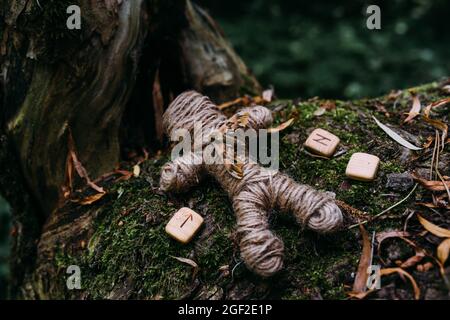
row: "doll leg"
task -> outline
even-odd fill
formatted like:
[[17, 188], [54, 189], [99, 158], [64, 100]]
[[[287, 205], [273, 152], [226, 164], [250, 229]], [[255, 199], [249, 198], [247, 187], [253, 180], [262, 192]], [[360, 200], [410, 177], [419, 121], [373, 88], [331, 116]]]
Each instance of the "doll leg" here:
[[277, 272], [283, 267], [284, 247], [283, 243], [273, 232], [269, 230], [269, 225], [267, 219], [267, 204], [264, 199], [265, 195], [254, 191], [258, 188], [254, 188], [250, 191], [241, 191], [233, 200], [233, 205], [237, 219], [237, 231], [239, 239], [240, 250], [241, 256], [248, 268], [261, 276], [266, 277], [271, 276]]
[[284, 211], [288, 211], [292, 212], [300, 224], [320, 233], [326, 233], [334, 231], [343, 225], [343, 217], [341, 211], [330, 196], [323, 192], [318, 191], [306, 185], [299, 184], [290, 178], [282, 174], [278, 174], [273, 177], [272, 191], [276, 198], [276, 203], [279, 208]]

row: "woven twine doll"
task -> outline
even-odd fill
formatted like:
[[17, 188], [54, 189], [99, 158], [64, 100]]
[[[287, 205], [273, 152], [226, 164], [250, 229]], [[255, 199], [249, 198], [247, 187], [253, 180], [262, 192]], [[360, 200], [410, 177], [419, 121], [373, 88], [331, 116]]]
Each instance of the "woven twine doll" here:
[[[300, 225], [323, 234], [337, 230], [343, 223], [342, 213], [329, 193], [318, 191], [306, 185], [299, 184], [287, 176], [263, 167], [245, 158], [241, 163], [239, 176], [230, 173], [229, 166], [204, 161], [203, 155], [193, 152], [189, 152], [164, 165], [161, 172], [160, 187], [165, 192], [184, 192], [196, 185], [207, 175], [213, 176], [227, 192], [231, 200], [237, 221], [237, 233], [241, 256], [248, 268], [257, 274], [264, 277], [272, 276], [283, 267], [284, 247], [283, 241], [270, 230], [268, 220], [268, 212], [273, 208], [292, 213]], [[238, 119], [245, 116], [245, 127], [257, 130], [268, 128], [272, 122], [271, 110], [261, 106], [244, 108], [229, 119], [208, 98], [194, 91], [189, 91], [178, 96], [167, 109], [163, 117], [163, 125], [167, 134], [172, 137], [177, 130], [182, 129], [193, 136], [195, 123], [201, 123], [203, 133], [225, 133], [230, 127], [230, 119]], [[211, 143], [203, 139], [201, 147], [204, 149]]]

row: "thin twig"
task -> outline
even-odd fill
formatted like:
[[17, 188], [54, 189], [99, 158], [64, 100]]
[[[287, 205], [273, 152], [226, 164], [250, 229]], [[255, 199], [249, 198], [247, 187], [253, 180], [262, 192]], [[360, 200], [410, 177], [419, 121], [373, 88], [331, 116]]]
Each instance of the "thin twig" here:
[[377, 214], [370, 219], [371, 220], [366, 220], [362, 222], [357, 224], [351, 225], [351, 226], [347, 228], [350, 229], [357, 227], [357, 226], [366, 224], [370, 221], [372, 221], [378, 218], [384, 214], [388, 212], [398, 206], [404, 202], [413, 194], [416, 189], [418, 185], [418, 183], [415, 184], [415, 185], [408, 195], [404, 198], [390, 207]]
[[[442, 182], [446, 190], [449, 199], [450, 201], [450, 191], [445, 180], [439, 170], [439, 148], [437, 151], [437, 155], [435, 165], [435, 170], [437, 175]], [[436, 145], [439, 145], [440, 143], [440, 138], [437, 130], [436, 129], [437, 136], [436, 141]]]
[[432, 160], [431, 158], [430, 175], [430, 179], [428, 180], [433, 180], [433, 171], [435, 160], [436, 153], [437, 149], [437, 139], [439, 135], [437, 130], [436, 129], [435, 137], [435, 141], [433, 149]]

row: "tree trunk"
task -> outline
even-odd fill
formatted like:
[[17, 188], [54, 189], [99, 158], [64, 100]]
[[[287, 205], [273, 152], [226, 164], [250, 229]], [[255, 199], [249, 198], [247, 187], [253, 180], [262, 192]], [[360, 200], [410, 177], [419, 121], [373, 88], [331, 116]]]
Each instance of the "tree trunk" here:
[[[257, 93], [260, 89], [258, 83], [224, 38], [221, 32], [207, 13], [187, 0], [143, 1], [91, 1], [85, 0], [73, 1], [63, 0], [35, 1], [7, 0], [0, 5], [1, 126], [1, 162], [6, 171], [1, 178], [1, 192], [12, 205], [17, 234], [13, 256], [13, 288], [19, 288], [27, 268], [32, 266], [36, 251], [35, 242], [40, 236], [43, 223], [51, 218], [64, 194], [62, 187], [67, 179], [67, 163], [69, 140], [73, 141], [79, 159], [93, 179], [116, 168], [122, 155], [136, 148], [152, 147], [155, 152], [162, 144], [161, 116], [166, 105], [181, 91], [192, 88], [210, 95], [218, 101], [234, 98], [245, 92]], [[66, 7], [75, 4], [81, 6], [82, 30], [69, 30], [66, 26]]]
[[[1, 101], [2, 115], [0, 161], [3, 171], [0, 177], [0, 190], [10, 203], [13, 211], [13, 237], [11, 297], [30, 299], [99, 299], [246, 299], [277, 298], [296, 299], [345, 298], [346, 287], [351, 287], [361, 251], [359, 230], [350, 228], [327, 238], [299, 230], [293, 218], [274, 212], [270, 220], [285, 244], [285, 269], [272, 279], [262, 279], [250, 273], [241, 262], [235, 239], [232, 206], [216, 182], [208, 180], [185, 195], [162, 194], [158, 187], [160, 167], [168, 158], [167, 153], [157, 153], [162, 146], [161, 117], [165, 107], [181, 91], [192, 88], [212, 97], [215, 102], [230, 100], [245, 93], [258, 94], [260, 86], [228, 44], [219, 29], [207, 14], [188, 0], [79, 1], [83, 18], [81, 31], [65, 29], [66, 7], [77, 2], [64, 0], [45, 1], [7, 0], [0, 5]], [[419, 94], [423, 105], [449, 96], [440, 83], [434, 83], [374, 99], [354, 101], [307, 100], [275, 101], [270, 106], [278, 123], [295, 117], [294, 125], [282, 133], [280, 148], [280, 168], [298, 181], [321, 189], [335, 192], [350, 223], [356, 222], [350, 213], [365, 211], [365, 217], [377, 214], [403, 198], [410, 189], [391, 189], [386, 183], [388, 174], [414, 170], [428, 170], [432, 150], [426, 149], [418, 156], [386, 136], [373, 123], [371, 115], [375, 113], [381, 121], [401, 125], [401, 119], [392, 115], [409, 111], [411, 101], [410, 92]], [[183, 246], [168, 238], [163, 228], [176, 210], [185, 206], [192, 208], [205, 217], [205, 225], [191, 243]], [[341, 148], [336, 157], [327, 161], [312, 157], [299, 147], [315, 127], [327, 128], [341, 138]], [[364, 151], [378, 155], [383, 160], [378, 177], [373, 183], [354, 182], [345, 178], [345, 167], [352, 153]], [[402, 229], [406, 221], [421, 232], [420, 225], [403, 214], [417, 207], [413, 196], [389, 211], [389, 215], [366, 226], [375, 230]], [[425, 298], [428, 290], [444, 298], [448, 292], [437, 268], [423, 274], [411, 269]], [[93, 189], [85, 187], [86, 179], [66, 183], [71, 180], [69, 167], [74, 153], [98, 186], [107, 192], [99, 201], [92, 201]], [[412, 291], [407, 283], [396, 284], [395, 277], [377, 298], [413, 298]], [[111, 172], [118, 167], [131, 171], [135, 162], [128, 160], [143, 147], [151, 150], [148, 160], [139, 163], [140, 173], [137, 177]], [[418, 137], [434, 136], [436, 131], [418, 120], [409, 128], [409, 141], [420, 144]], [[67, 288], [67, 268], [72, 265], [79, 266], [81, 271], [81, 290]], [[449, 176], [448, 143], [440, 158], [441, 174]], [[197, 271], [172, 257], [189, 258], [199, 264]], [[428, 191], [418, 188], [415, 198], [430, 202]], [[434, 217], [440, 225], [449, 225], [448, 214]], [[448, 121], [448, 108], [438, 114], [443, 121]], [[321, 115], [315, 112], [318, 108], [329, 110]], [[374, 261], [379, 262], [380, 256], [374, 252]]]

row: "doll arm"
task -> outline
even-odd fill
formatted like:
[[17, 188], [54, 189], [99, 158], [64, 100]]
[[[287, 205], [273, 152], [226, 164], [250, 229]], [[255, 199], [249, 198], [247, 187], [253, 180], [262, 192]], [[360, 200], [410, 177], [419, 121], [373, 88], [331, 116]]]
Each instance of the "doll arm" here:
[[270, 110], [262, 106], [254, 106], [250, 107], [246, 107], [235, 114], [235, 116], [241, 116], [248, 113], [248, 127], [256, 130], [268, 128], [272, 124], [273, 120], [272, 115]]
[[183, 192], [200, 182], [204, 174], [202, 159], [201, 157], [191, 152], [190, 152], [185, 155], [167, 163], [162, 167], [160, 181], [160, 188], [164, 191]]

